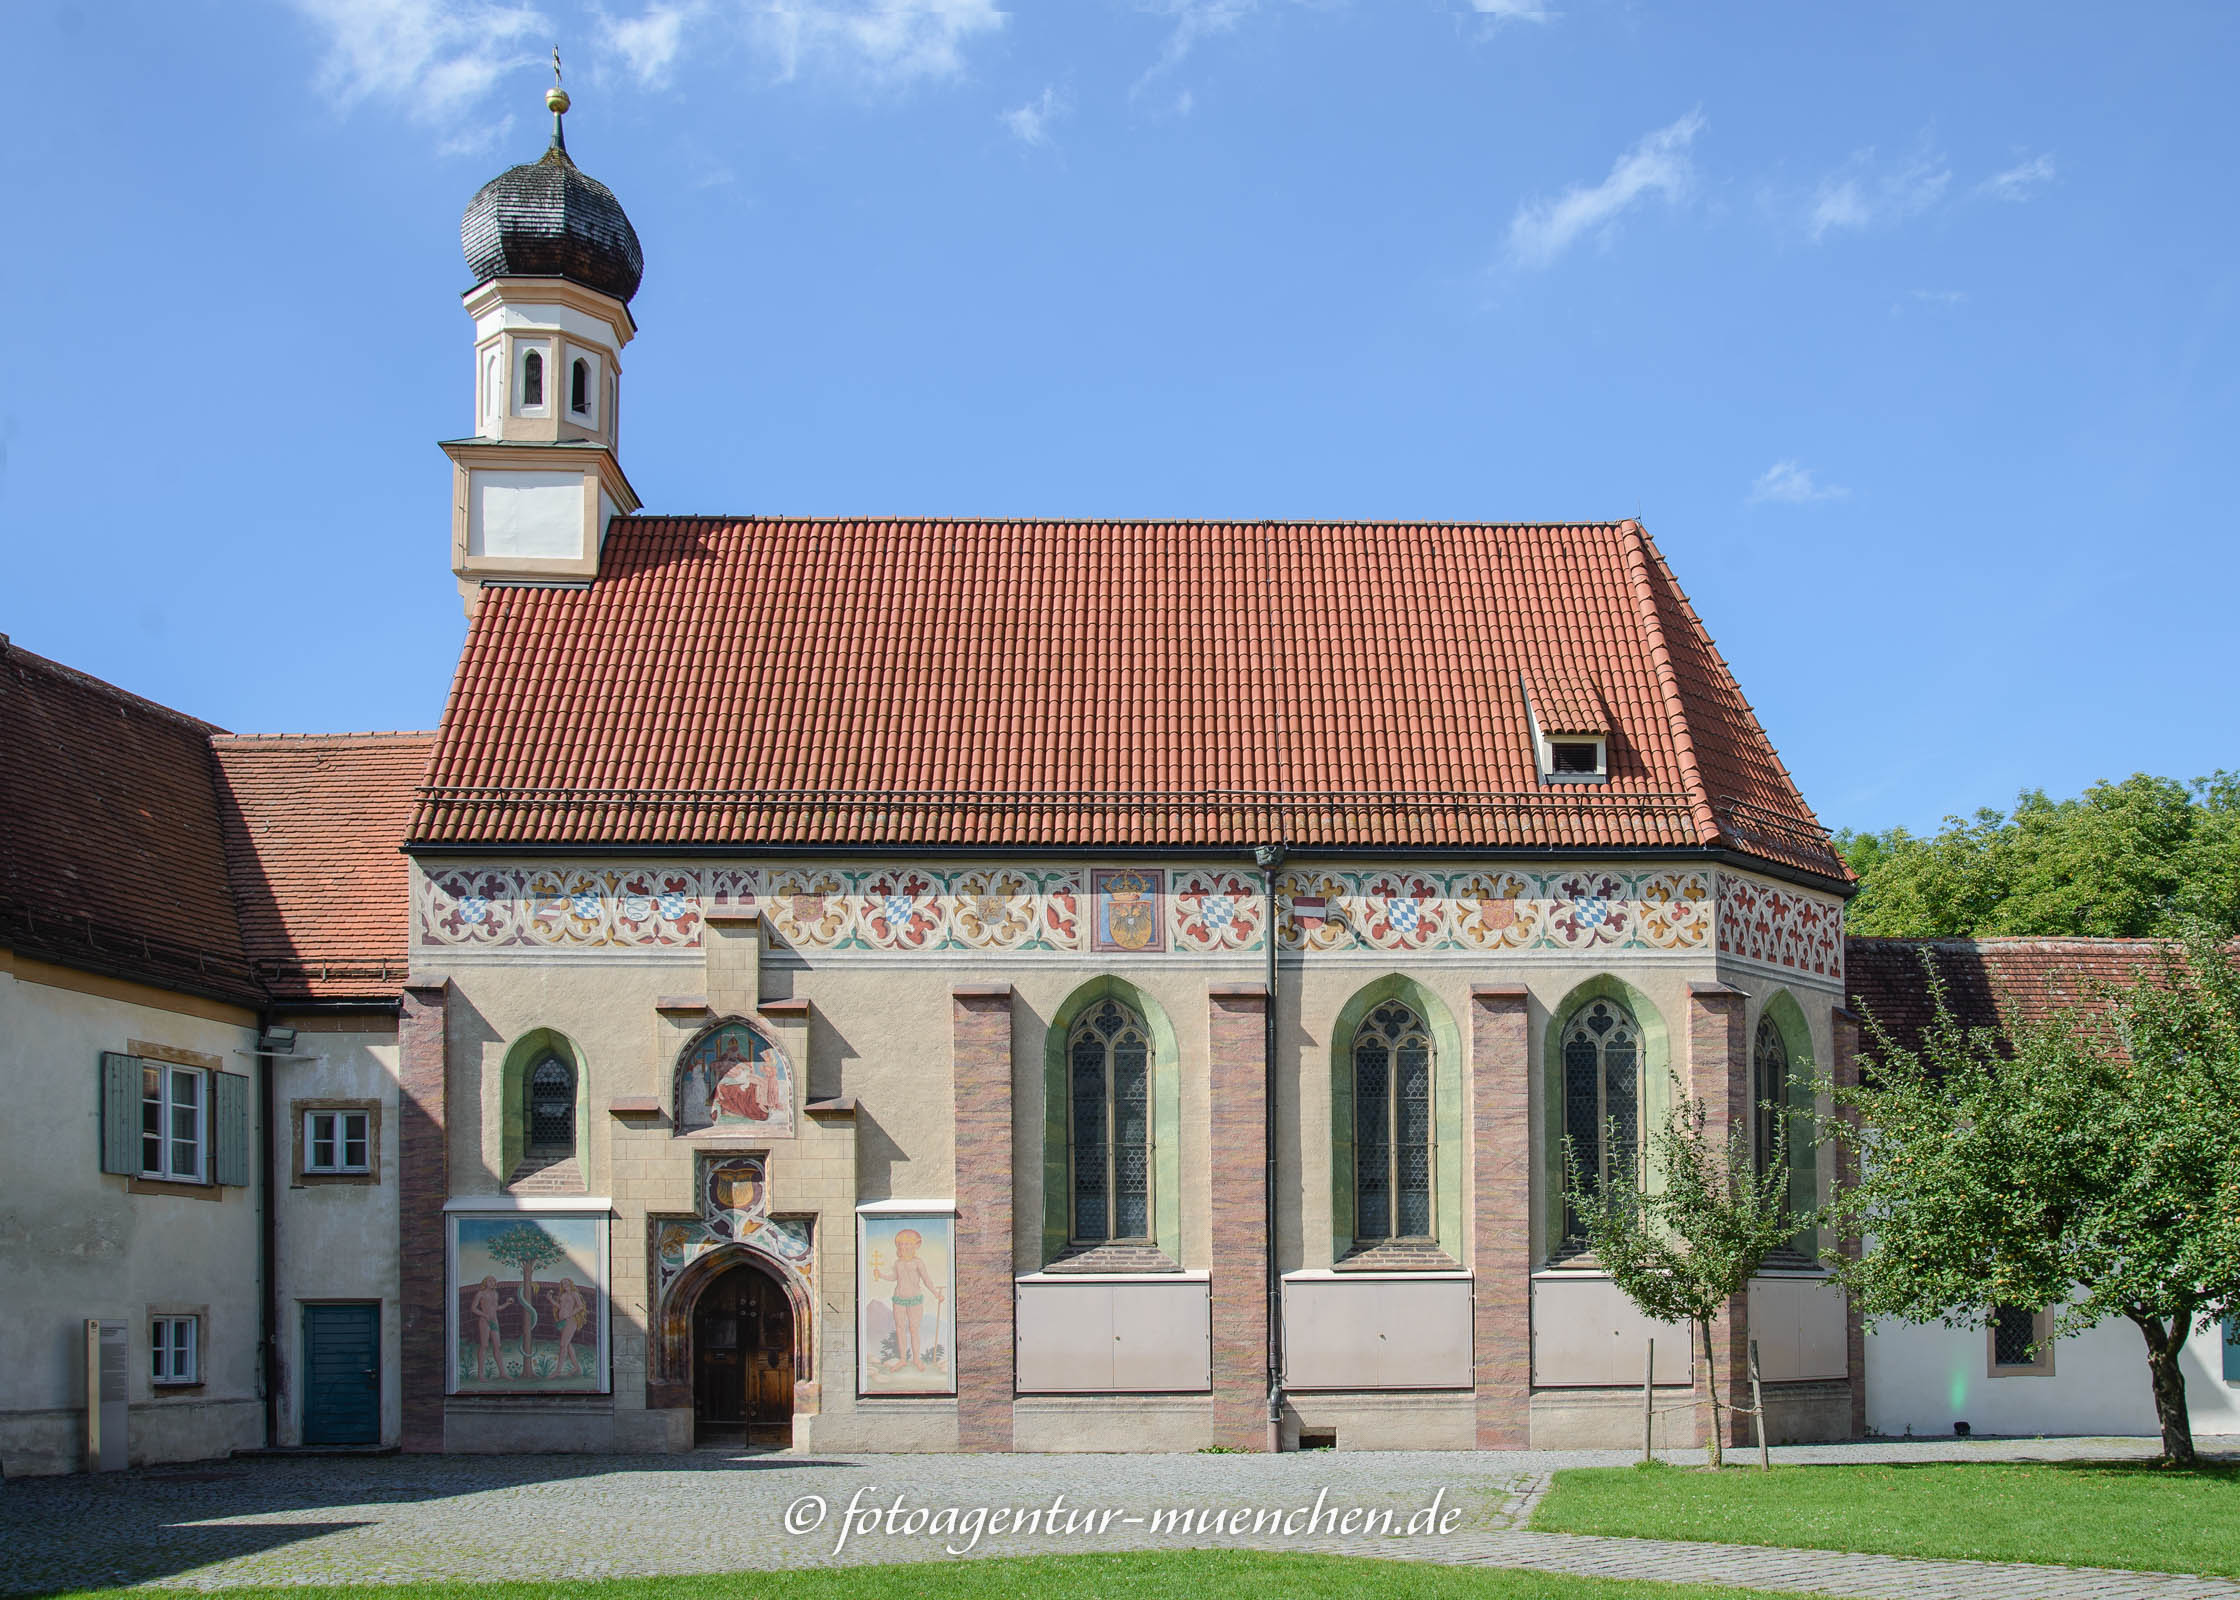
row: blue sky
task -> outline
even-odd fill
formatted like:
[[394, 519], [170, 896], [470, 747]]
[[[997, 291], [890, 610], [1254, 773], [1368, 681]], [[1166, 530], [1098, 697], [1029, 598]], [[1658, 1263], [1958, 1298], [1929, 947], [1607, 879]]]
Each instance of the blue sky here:
[[624, 464], [655, 512], [1646, 520], [1825, 822], [1904, 825], [2140, 769], [2183, 776], [2239, 764], [2233, 533], [2223, 506], [2240, 409], [2240, 273], [2229, 105], [2240, 12], [2230, 5], [1632, 5], [1609, 0], [933, 0], [317, 0], [87, 7], [29, 1], [10, 8], [0, 118], [12, 248], [0, 253], [0, 627], [20, 644], [241, 731], [433, 726], [463, 625], [447, 562], [448, 468], [433, 441], [468, 431], [471, 375], [456, 216], [481, 180], [542, 150], [551, 45], [568, 59], [570, 149], [631, 211], [649, 263], [625, 370]]

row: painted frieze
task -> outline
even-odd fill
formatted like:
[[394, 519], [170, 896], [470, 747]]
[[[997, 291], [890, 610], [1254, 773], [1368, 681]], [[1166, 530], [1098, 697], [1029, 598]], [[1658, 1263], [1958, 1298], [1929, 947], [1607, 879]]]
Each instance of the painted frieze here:
[[1718, 948], [1721, 955], [1778, 969], [1817, 976], [1840, 983], [1843, 975], [1842, 907], [1839, 903], [1791, 889], [1723, 872], [1719, 874]]
[[[415, 931], [424, 948], [681, 951], [698, 947], [705, 913], [751, 907], [762, 911], [774, 946], [806, 953], [1232, 955], [1264, 950], [1269, 916], [1257, 871], [1187, 865], [1050, 867], [1021, 864], [873, 866], [791, 862], [764, 866], [667, 865], [645, 868], [442, 865], [424, 870], [416, 880]], [[1832, 899], [1709, 868], [1308, 868], [1283, 873], [1274, 931], [1282, 949], [1312, 953], [1492, 953], [1710, 950], [1773, 968], [1841, 981], [1841, 905]]]

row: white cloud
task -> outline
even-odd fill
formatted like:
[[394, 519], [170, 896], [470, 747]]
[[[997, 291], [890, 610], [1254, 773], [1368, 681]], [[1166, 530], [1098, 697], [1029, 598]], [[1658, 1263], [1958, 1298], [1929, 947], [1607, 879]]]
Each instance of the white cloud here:
[[1910, 298], [1916, 302], [1950, 308], [1964, 303], [1968, 297], [1965, 291], [1954, 289], [1931, 290], [1927, 289], [1915, 289], [1910, 292]]
[[1778, 461], [1756, 479], [1746, 500], [1750, 504], [1771, 502], [1801, 504], [1840, 498], [1849, 493], [1843, 486], [1816, 484], [1813, 471], [1793, 459]]
[[1552, 20], [1556, 13], [1549, 10], [1544, 0], [1471, 0], [1472, 9], [1497, 21], [1525, 21], [1544, 23]]
[[2021, 202], [2032, 198], [2037, 191], [2053, 180], [2056, 174], [2055, 163], [2049, 154], [2039, 154], [1987, 179], [1978, 186], [1978, 192], [2006, 201]]
[[1234, 31], [1243, 19], [1257, 8], [1258, 0], [1157, 0], [1147, 8], [1174, 18], [1174, 25], [1163, 45], [1159, 56], [1134, 85], [1130, 94], [1138, 94], [1155, 79], [1179, 66], [1203, 39]]
[[832, 69], [880, 85], [958, 76], [964, 69], [963, 44], [973, 36], [1002, 29], [1007, 17], [991, 0], [752, 0], [739, 8], [754, 42], [778, 62], [781, 78], [792, 79], [812, 67]]
[[296, 10], [325, 31], [327, 48], [319, 69], [319, 85], [346, 109], [370, 99], [392, 101], [417, 120], [432, 125], [450, 124], [464, 117], [505, 73], [540, 58], [549, 26], [545, 16], [529, 4], [487, 0], [292, 0]]
[[657, 86], [663, 83], [684, 45], [686, 28], [700, 24], [708, 8], [701, 0], [684, 0], [680, 3], [655, 3], [637, 17], [619, 19], [600, 16], [600, 37], [607, 49], [620, 58], [624, 67], [642, 86]]
[[1046, 146], [1051, 142], [1049, 129], [1053, 122], [1071, 111], [1070, 97], [1047, 85], [1039, 96], [1016, 108], [1000, 113], [1000, 118], [1016, 138], [1031, 146]]
[[1511, 260], [1522, 266], [1545, 267], [1557, 259], [1584, 233], [1612, 228], [1619, 216], [1644, 197], [1656, 193], [1670, 203], [1685, 197], [1694, 175], [1687, 149], [1705, 121], [1700, 111], [1692, 111], [1672, 124], [1647, 134], [1615, 162], [1608, 177], [1594, 186], [1574, 186], [1555, 199], [1521, 203], [1509, 225], [1508, 246]]
[[1860, 151], [1845, 167], [1821, 179], [1807, 217], [1807, 231], [1816, 243], [1836, 229], [1859, 230], [1904, 220], [1937, 204], [1949, 186], [1952, 174], [1941, 156], [1925, 148], [1900, 170], [1877, 172], [1873, 150]]

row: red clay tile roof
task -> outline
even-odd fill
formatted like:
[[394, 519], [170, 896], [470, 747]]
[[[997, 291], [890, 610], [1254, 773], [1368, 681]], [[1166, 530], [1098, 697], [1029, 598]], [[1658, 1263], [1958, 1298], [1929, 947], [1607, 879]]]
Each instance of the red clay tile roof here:
[[[2096, 986], [2128, 984], [2158, 971], [2162, 941], [2147, 939], [2048, 938], [2009, 937], [1976, 939], [1913, 940], [1853, 937], [1846, 940], [1846, 972], [1854, 1007], [1879, 1023], [1903, 1049], [1916, 1050], [1935, 1013], [1924, 954], [1944, 984], [1954, 1016], [1963, 1026], [1989, 1028], [2004, 1034], [2027, 1022], [2043, 1021], [2064, 1010], [2103, 1010]], [[1870, 1038], [1862, 1048], [1870, 1058], [1876, 1050]]]
[[265, 990], [275, 1001], [372, 999], [394, 997], [406, 975], [410, 862], [399, 850], [434, 739], [430, 732], [331, 735], [215, 736], [210, 740], [219, 773], [225, 845], [233, 875], [247, 953]]
[[262, 998], [244, 949], [220, 836], [217, 793], [209, 743], [212, 726], [0, 640], [0, 942], [22, 955], [252, 1006]]
[[1609, 729], [1609, 716], [1603, 705], [1600, 691], [1588, 680], [1544, 668], [1522, 681], [1543, 734], [1606, 734]]
[[238, 736], [13, 646], [0, 635], [0, 945], [34, 958], [253, 1007], [284, 1000], [392, 998], [402, 984], [408, 919], [409, 864], [399, 848], [434, 735]]
[[[589, 588], [489, 587], [470, 630], [411, 837], [424, 844], [1249, 846], [1733, 848], [1845, 882], [1847, 878], [1661, 557], [1637, 525], [1454, 525], [633, 518], [616, 520]], [[1591, 678], [1612, 721], [1608, 786], [1539, 786], [1518, 677]]]

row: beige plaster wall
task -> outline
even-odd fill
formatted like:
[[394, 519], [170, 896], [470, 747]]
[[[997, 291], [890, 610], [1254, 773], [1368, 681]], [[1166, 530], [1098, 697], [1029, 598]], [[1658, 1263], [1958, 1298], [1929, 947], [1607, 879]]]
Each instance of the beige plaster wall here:
[[[95, 982], [101, 994], [35, 980], [33, 963], [0, 965], [0, 1077], [11, 1089], [10, 1113], [0, 1124], [0, 1285], [4, 1285], [7, 1360], [0, 1362], [0, 1471], [13, 1476], [83, 1469], [84, 1320], [121, 1319], [129, 1327], [129, 1460], [134, 1464], [212, 1457], [262, 1441], [263, 1417], [258, 1387], [259, 1249], [256, 1187], [210, 1189], [216, 1200], [131, 1192], [132, 1179], [100, 1172], [99, 1055], [138, 1040], [220, 1058], [226, 1071], [253, 1074], [254, 1020], [249, 1013], [168, 998], [162, 991]], [[158, 1310], [203, 1314], [201, 1385], [157, 1391], [149, 1381], [149, 1316]]]
[[[766, 1023], [801, 1075], [803, 1101], [852, 1096], [853, 1119], [800, 1119], [796, 1140], [742, 1143], [771, 1151], [771, 1211], [816, 1216], [817, 1413], [796, 1435], [823, 1448], [949, 1449], [957, 1442], [955, 1405], [945, 1400], [856, 1399], [854, 1206], [884, 1199], [951, 1200], [958, 1189], [950, 1058], [956, 985], [1013, 985], [1014, 1267], [1023, 1275], [1042, 1266], [1044, 1057], [1050, 1023], [1080, 987], [1108, 975], [1127, 979], [1166, 1012], [1180, 1053], [1181, 1266], [1211, 1267], [1209, 989], [1265, 979], [1263, 955], [793, 951], [754, 931], [748, 957], [732, 933], [709, 932], [705, 947], [584, 949], [420, 947], [415, 967], [449, 976], [451, 1194], [496, 1195], [504, 1182], [504, 1064], [509, 1045], [536, 1028], [555, 1029], [574, 1044], [584, 1067], [582, 1151], [586, 1192], [612, 1197], [614, 1446], [670, 1449], [687, 1443], [673, 1414], [644, 1412], [652, 1286], [647, 1279], [646, 1215], [691, 1212], [694, 1142], [673, 1138], [664, 1118], [610, 1116], [612, 1099], [651, 1096], [667, 1108], [676, 1051], [711, 1017], [759, 1001], [808, 1001], [809, 1021]], [[1422, 984], [1468, 1043], [1473, 987], [1512, 984], [1526, 989], [1535, 1182], [1533, 1260], [1545, 1260], [1560, 1222], [1543, 1172], [1551, 1163], [1546, 1041], [1581, 985], [1599, 976], [1621, 980], [1661, 1022], [1673, 1069], [1687, 1070], [1691, 986], [1728, 982], [1750, 994], [1748, 1026], [1771, 991], [1788, 986], [1810, 1024], [1816, 1063], [1827, 1063], [1835, 989], [1774, 976], [1716, 954], [1708, 942], [1691, 948], [1413, 954], [1359, 950], [1283, 954], [1278, 989], [1279, 1266], [1287, 1272], [1329, 1268], [1332, 1260], [1331, 1053], [1341, 1011], [1367, 986], [1395, 972]], [[1114, 1448], [1195, 1448], [1200, 1411], [1171, 1401], [1036, 1401], [1019, 1411], [1019, 1445], [1075, 1429]], [[1351, 1444], [1474, 1441], [1470, 1395], [1316, 1395], [1300, 1403]], [[453, 1437], [519, 1437], [516, 1423], [467, 1422], [468, 1407], [453, 1402]], [[1560, 1434], [1585, 1422], [1576, 1403], [1534, 1400]], [[1466, 1255], [1477, 1204], [1467, 1151], [1459, 1169]], [[702, 993], [718, 1002], [711, 1014], [660, 1013], [656, 1001]], [[581, 1418], [564, 1431], [590, 1445]]]

